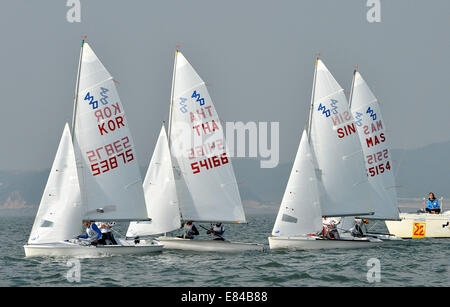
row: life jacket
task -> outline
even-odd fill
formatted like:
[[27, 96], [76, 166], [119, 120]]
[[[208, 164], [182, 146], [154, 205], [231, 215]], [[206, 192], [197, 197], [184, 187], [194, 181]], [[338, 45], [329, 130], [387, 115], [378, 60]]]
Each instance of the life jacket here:
[[88, 237], [88, 239], [92, 241], [96, 239], [98, 235], [97, 231], [92, 228], [93, 227], [92, 224], [90, 226], [86, 228], [86, 232]]
[[185, 230], [186, 236], [191, 236], [195, 235], [195, 232], [193, 230], [193, 224], [189, 225], [184, 226], [186, 227]]
[[223, 238], [223, 233], [224, 235], [225, 230], [223, 225], [220, 226], [214, 225], [212, 229], [213, 231], [213, 239], [218, 239]]

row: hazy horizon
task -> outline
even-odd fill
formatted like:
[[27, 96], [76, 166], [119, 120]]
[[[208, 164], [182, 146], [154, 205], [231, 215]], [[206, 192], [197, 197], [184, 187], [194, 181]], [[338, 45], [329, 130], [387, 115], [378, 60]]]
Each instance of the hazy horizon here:
[[67, 2], [9, 0], [3, 1], [0, 13], [0, 32], [5, 46], [0, 51], [2, 70], [0, 74], [0, 89], [3, 109], [0, 124], [2, 147], [0, 170], [22, 171], [47, 169], [51, 167], [65, 122], [71, 122], [74, 90], [81, 37], [85, 35], [102, 62], [118, 82], [118, 89], [135, 142], [139, 164], [148, 165], [163, 119], [167, 121], [174, 52], [177, 44], [208, 86], [213, 101], [222, 121], [280, 122], [280, 163], [293, 161], [300, 139], [300, 134], [308, 115], [313, 75], [313, 59], [319, 51], [324, 62], [348, 95], [354, 67], [358, 63], [359, 70], [381, 104], [384, 119], [392, 148], [401, 149], [419, 148], [435, 143], [449, 142], [450, 122], [447, 118], [449, 100], [442, 93], [448, 82], [450, 44], [448, 38], [450, 1], [381, 1], [381, 22], [369, 23], [366, 18], [368, 8], [365, 1], [233, 1], [222, 2], [201, 0], [183, 1], [140, 1], [126, 2], [115, 0], [81, 1], [81, 23], [70, 23], [66, 20]]

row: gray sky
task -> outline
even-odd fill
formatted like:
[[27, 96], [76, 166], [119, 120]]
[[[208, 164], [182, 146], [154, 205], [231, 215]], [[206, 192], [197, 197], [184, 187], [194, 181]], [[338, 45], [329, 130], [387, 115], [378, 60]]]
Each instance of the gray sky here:
[[348, 94], [354, 65], [358, 63], [361, 73], [382, 105], [383, 115], [393, 148], [412, 148], [450, 140], [449, 100], [446, 91], [449, 85], [450, 25], [450, 0], [381, 0], [381, 23], [369, 23], [366, 19], [366, 0], [295, 0], [291, 1], [241, 0], [201, 0], [157, 1], [81, 0], [81, 23], [66, 22], [66, 0], [48, 1], [3, 0], [0, 7], [0, 36], [2, 40], [0, 80], [1, 105], [0, 132], [1, 149], [0, 170], [39, 170], [51, 167], [65, 122], [71, 121], [76, 74], [81, 36], [86, 34], [92, 47], [114, 78], [120, 82], [118, 89], [134, 137], [140, 164], [148, 163], [160, 130], [161, 120], [167, 120], [174, 52], [177, 45], [207, 83], [217, 111], [224, 121], [280, 121], [280, 162], [293, 161], [308, 113], [313, 74], [313, 58], [319, 51], [325, 63]]

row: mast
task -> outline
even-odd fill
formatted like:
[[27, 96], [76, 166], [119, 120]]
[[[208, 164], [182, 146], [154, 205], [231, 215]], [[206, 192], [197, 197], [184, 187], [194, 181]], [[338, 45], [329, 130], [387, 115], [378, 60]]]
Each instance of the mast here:
[[[173, 104], [174, 97], [175, 81], [176, 76], [177, 58], [179, 50], [177, 49], [176, 48], [175, 54], [173, 70], [173, 73], [172, 82], [170, 100], [169, 111], [168, 134], [168, 144], [170, 157], [172, 160], [171, 147], [171, 128], [172, 124]], [[183, 222], [183, 224], [185, 224], [185, 220], [182, 213], [180, 208], [179, 207], [179, 211], [181, 219]], [[178, 201], [181, 206], [182, 201], [180, 198]], [[172, 168], [175, 172], [175, 166], [174, 168], [172, 164]], [[178, 189], [177, 186], [176, 189]]]
[[173, 70], [173, 74], [171, 91], [170, 102], [169, 113], [168, 132], [168, 139], [169, 151], [171, 147], [171, 141], [170, 143], [171, 136], [172, 116], [173, 109], [174, 89], [175, 85], [176, 69], [177, 61], [178, 49], [176, 49], [175, 54], [174, 65]]
[[76, 85], [74, 99], [74, 105], [72, 123], [72, 127], [71, 131], [72, 137], [72, 142], [74, 137], [74, 133], [76, 118], [76, 114], [77, 110], [78, 98], [79, 84], [81, 67], [83, 51], [84, 43], [85, 42], [83, 38], [81, 45], [79, 60], [79, 64], [78, 67]]
[[308, 125], [307, 123], [308, 128], [307, 132], [308, 136], [308, 143], [311, 143], [311, 132], [312, 118], [314, 103], [315, 89], [316, 83], [317, 69], [319, 57], [317, 57], [315, 61], [315, 68], [313, 80], [313, 84], [311, 97], [311, 101], [310, 112], [308, 120]]
[[351, 110], [352, 99], [355, 79], [356, 74], [357, 70], [356, 68], [353, 73], [353, 77], [351, 87], [349, 98], [349, 110]]

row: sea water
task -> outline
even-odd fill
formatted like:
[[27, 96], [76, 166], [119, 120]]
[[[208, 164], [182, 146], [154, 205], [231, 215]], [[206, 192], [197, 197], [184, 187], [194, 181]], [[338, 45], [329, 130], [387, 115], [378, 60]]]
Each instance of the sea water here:
[[[366, 249], [298, 251], [269, 251], [267, 238], [271, 231], [276, 213], [265, 215], [247, 215], [248, 224], [240, 225], [226, 225], [226, 237], [232, 240], [265, 244], [267, 252], [247, 252], [235, 254], [227, 254], [211, 252], [206, 253], [185, 251], [167, 250], [157, 253], [141, 256], [119, 256], [85, 259], [25, 258], [23, 246], [27, 241], [35, 217], [0, 217], [0, 286], [162, 286], [216, 286], [220, 287], [325, 286], [450, 286], [450, 259], [449, 255], [450, 239], [423, 239], [385, 242], [381, 245]], [[127, 224], [115, 225], [115, 230], [121, 233], [126, 233]], [[197, 226], [203, 237], [207, 238], [205, 230]], [[79, 275], [72, 275], [76, 263]]]

